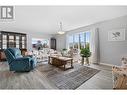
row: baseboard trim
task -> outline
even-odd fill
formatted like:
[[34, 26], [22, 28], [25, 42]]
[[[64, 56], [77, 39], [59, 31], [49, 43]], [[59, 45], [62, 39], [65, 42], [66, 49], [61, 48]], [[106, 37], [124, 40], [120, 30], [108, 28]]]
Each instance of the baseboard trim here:
[[114, 65], [106, 63], [99, 63], [102, 65], [113, 67]]

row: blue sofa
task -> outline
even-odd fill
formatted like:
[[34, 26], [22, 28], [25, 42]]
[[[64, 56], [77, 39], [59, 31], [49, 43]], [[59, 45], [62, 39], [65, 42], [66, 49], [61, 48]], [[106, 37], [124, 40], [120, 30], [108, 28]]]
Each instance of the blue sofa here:
[[10, 69], [10, 71], [18, 71], [19, 72], [24, 71], [28, 71], [32, 70], [36, 67], [36, 63], [37, 63], [35, 58], [31, 57], [23, 57], [21, 54], [21, 53], [20, 49], [16, 48], [9, 48], [4, 51], [4, 52], [6, 56], [6, 58], [8, 62]]

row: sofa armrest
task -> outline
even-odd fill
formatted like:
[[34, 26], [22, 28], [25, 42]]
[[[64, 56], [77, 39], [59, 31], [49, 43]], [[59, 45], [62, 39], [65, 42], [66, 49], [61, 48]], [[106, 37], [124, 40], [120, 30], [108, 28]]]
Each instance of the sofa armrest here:
[[20, 57], [22, 58], [18, 58], [14, 60], [9, 64], [12, 65], [16, 65], [14, 64], [18, 65], [17, 64], [30, 66], [30, 62], [31, 58], [29, 57]]

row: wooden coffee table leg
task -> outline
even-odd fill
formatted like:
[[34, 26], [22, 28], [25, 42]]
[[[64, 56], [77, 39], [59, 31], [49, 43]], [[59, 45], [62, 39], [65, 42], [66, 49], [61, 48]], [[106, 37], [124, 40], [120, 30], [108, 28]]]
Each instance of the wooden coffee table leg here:
[[73, 68], [73, 58], [71, 61], [71, 68]]
[[50, 55], [48, 58], [48, 64], [52, 64], [50, 62]]
[[64, 72], [66, 69], [66, 65], [64, 63]]

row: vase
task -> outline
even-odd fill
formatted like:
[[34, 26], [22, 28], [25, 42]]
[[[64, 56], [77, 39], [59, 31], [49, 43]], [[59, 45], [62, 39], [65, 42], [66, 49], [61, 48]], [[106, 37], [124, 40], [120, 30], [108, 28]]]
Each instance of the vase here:
[[82, 57], [82, 65], [84, 65], [84, 57]]
[[89, 65], [90, 65], [89, 62], [89, 57], [86, 57], [86, 64]]

